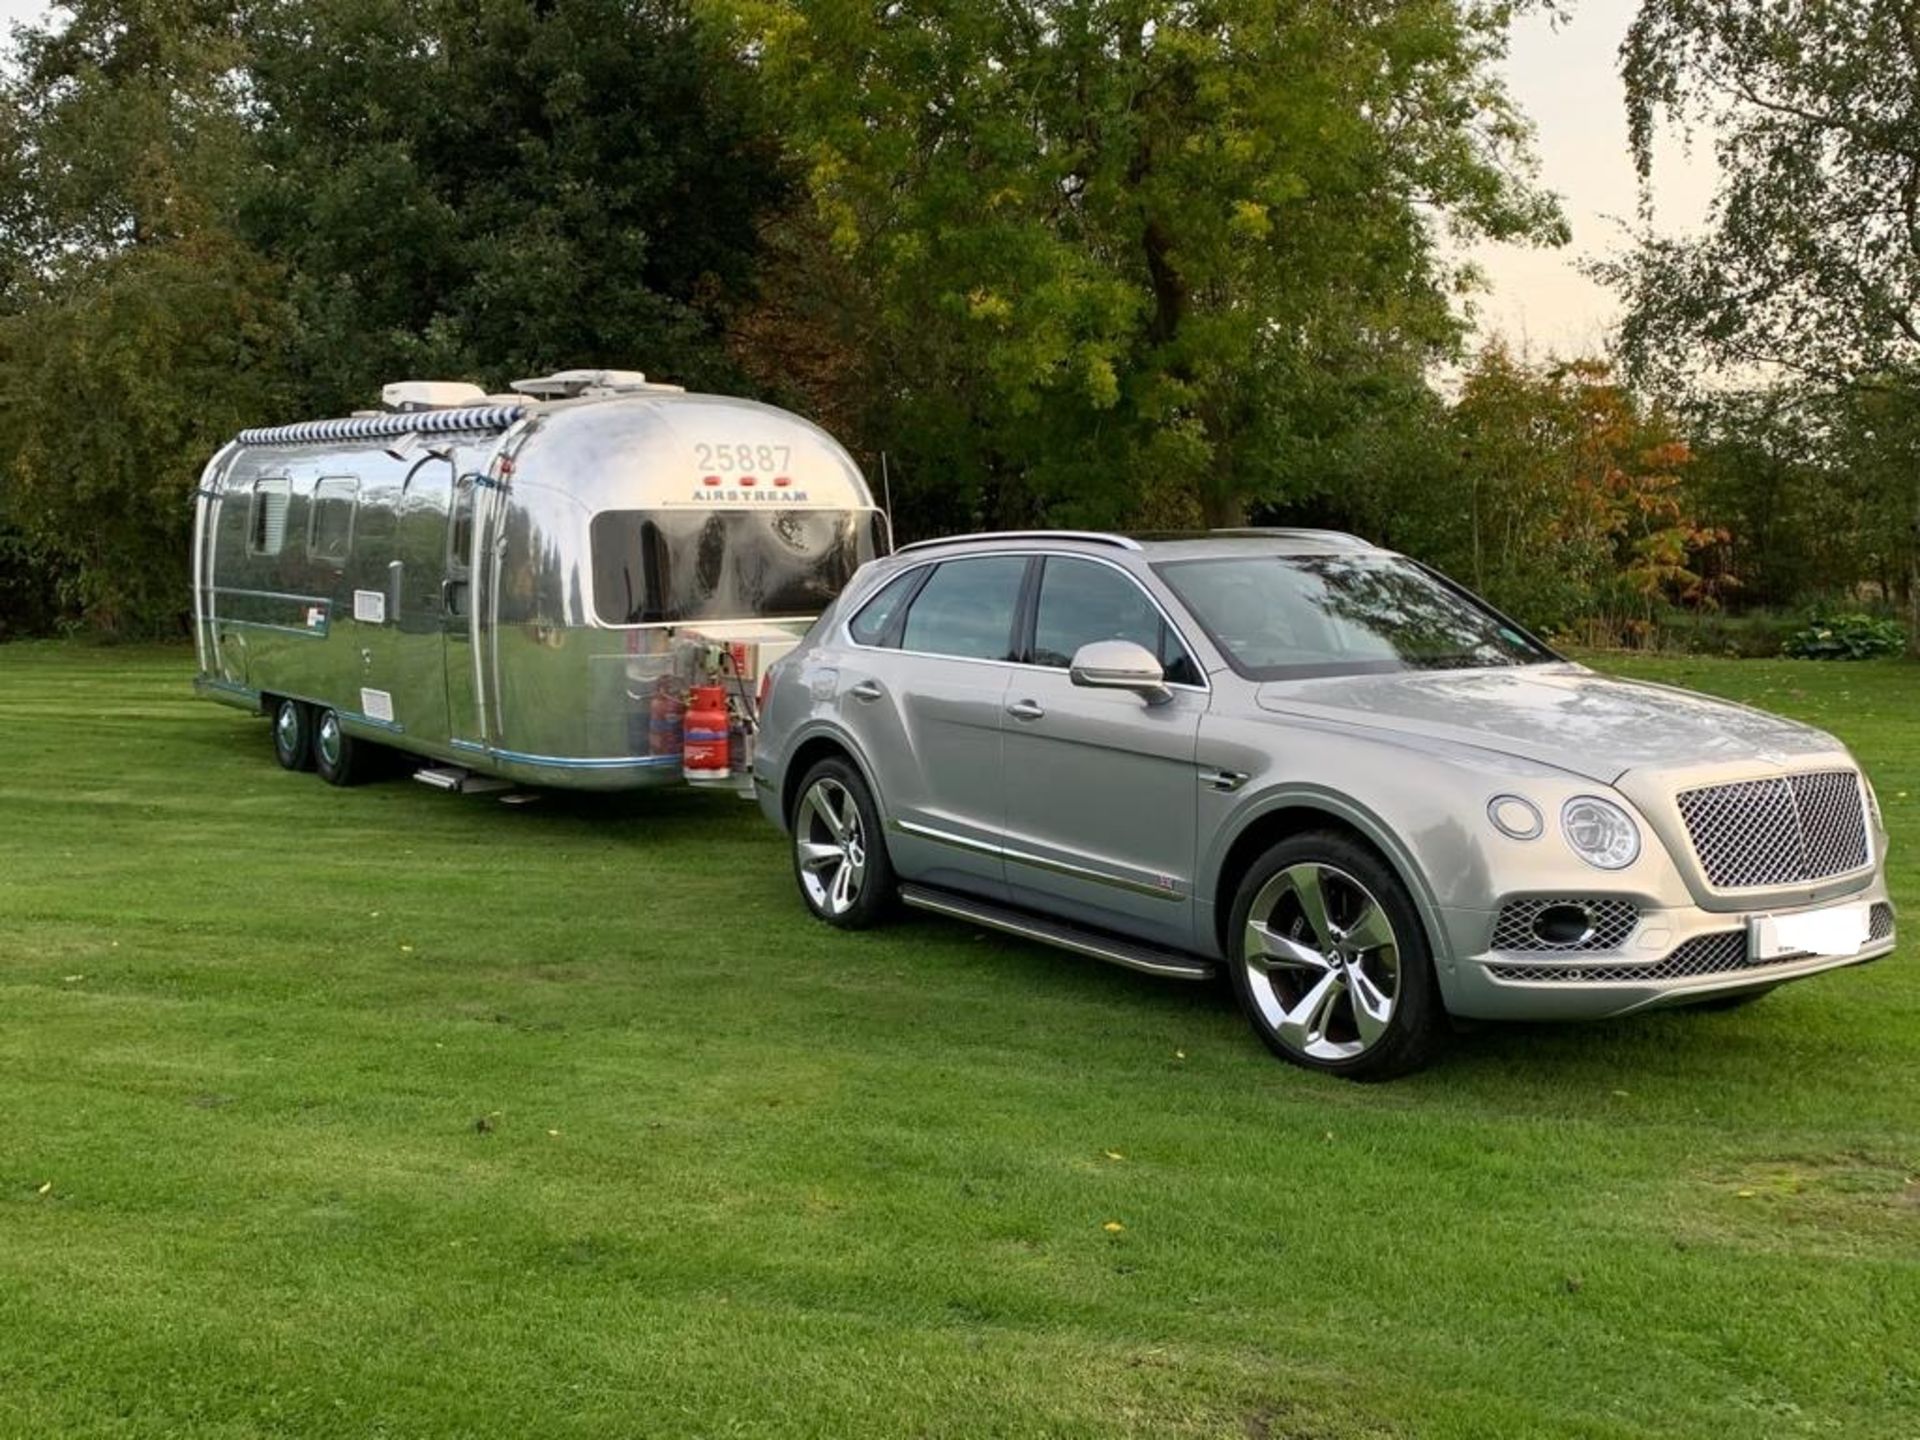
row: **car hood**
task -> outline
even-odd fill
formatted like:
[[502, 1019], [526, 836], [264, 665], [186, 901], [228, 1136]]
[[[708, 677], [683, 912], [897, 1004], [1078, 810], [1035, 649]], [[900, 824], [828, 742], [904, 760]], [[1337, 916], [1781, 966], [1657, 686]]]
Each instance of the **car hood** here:
[[1805, 756], [1842, 750], [1838, 742], [1819, 730], [1739, 705], [1658, 685], [1611, 679], [1572, 663], [1459, 671], [1423, 671], [1266, 683], [1257, 688], [1257, 704], [1272, 713], [1416, 736], [1518, 756], [1608, 784], [1641, 767], [1668, 768], [1748, 760], [1784, 765]]

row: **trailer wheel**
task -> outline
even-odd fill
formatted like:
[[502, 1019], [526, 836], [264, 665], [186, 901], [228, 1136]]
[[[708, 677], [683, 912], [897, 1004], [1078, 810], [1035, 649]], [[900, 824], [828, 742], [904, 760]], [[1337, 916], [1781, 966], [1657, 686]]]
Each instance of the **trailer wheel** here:
[[364, 750], [344, 729], [336, 712], [330, 708], [320, 711], [314, 729], [312, 751], [314, 767], [322, 779], [335, 786], [348, 786], [357, 783], [366, 769], [366, 756]]
[[272, 735], [276, 759], [283, 768], [294, 771], [311, 769], [314, 763], [313, 722], [311, 707], [288, 698], [276, 702], [272, 715]]

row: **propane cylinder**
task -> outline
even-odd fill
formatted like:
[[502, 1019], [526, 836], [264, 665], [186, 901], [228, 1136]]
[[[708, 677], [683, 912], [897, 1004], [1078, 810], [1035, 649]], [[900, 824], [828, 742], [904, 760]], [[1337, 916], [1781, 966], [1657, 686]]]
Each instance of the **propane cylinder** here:
[[693, 685], [684, 721], [683, 773], [690, 782], [724, 781], [730, 778], [730, 720], [724, 684]]
[[685, 703], [676, 691], [672, 676], [662, 676], [657, 683], [650, 703], [648, 754], [666, 756], [683, 753]]

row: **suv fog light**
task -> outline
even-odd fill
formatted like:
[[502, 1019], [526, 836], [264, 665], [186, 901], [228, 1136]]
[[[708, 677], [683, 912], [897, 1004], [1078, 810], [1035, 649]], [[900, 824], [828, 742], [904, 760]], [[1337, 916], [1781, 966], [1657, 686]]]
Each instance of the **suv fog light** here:
[[1544, 909], [1535, 917], [1532, 929], [1536, 938], [1545, 944], [1557, 947], [1581, 946], [1593, 937], [1595, 930], [1591, 914], [1585, 906], [1576, 904], [1559, 904]]
[[1627, 812], [1611, 802], [1594, 796], [1578, 796], [1565, 802], [1561, 814], [1562, 831], [1571, 849], [1588, 863], [1605, 870], [1625, 869], [1639, 857], [1641, 845], [1638, 828]]

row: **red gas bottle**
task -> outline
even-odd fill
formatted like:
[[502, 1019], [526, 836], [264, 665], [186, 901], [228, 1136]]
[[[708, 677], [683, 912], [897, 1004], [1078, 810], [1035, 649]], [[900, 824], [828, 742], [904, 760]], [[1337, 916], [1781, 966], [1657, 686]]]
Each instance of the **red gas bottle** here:
[[661, 677], [657, 683], [650, 705], [648, 754], [666, 756], [684, 752], [684, 723], [685, 703], [675, 691], [671, 677]]
[[730, 777], [729, 735], [730, 724], [725, 685], [714, 684], [692, 686], [690, 702], [684, 716], [683, 774], [689, 782], [725, 781]]

